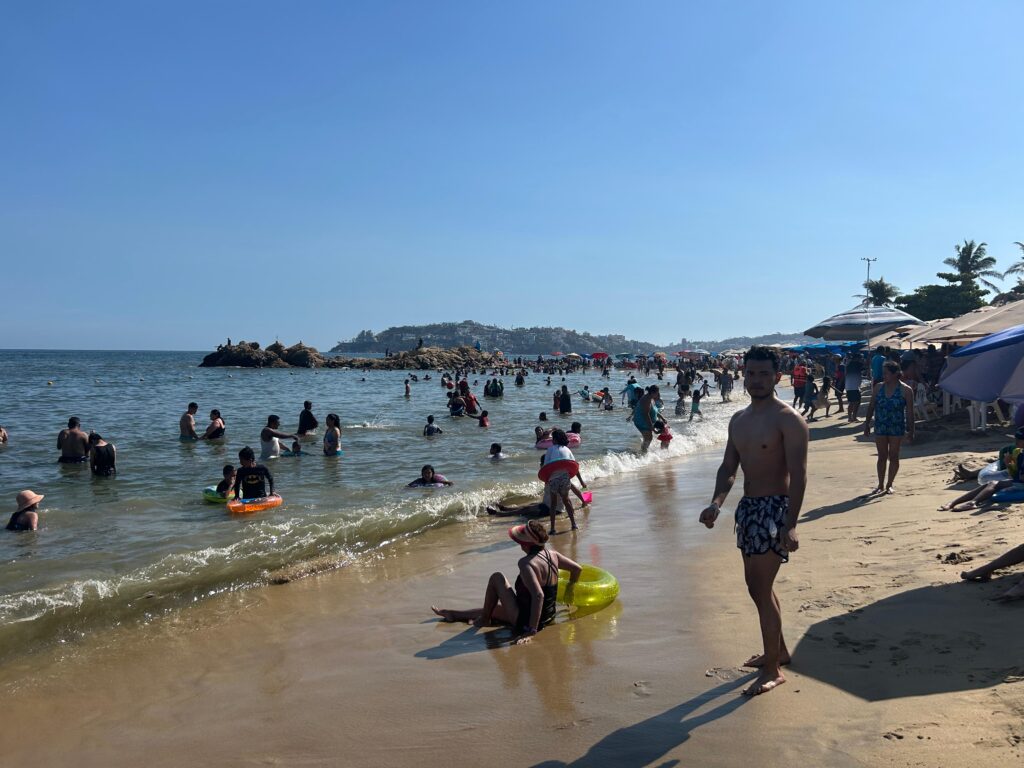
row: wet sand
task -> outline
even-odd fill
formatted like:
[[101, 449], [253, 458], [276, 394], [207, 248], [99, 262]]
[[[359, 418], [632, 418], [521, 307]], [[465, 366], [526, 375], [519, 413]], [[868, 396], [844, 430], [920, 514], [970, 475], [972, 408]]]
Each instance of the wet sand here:
[[498, 569], [513, 578], [518, 551], [503, 532], [513, 519], [474, 521], [398, 542], [372, 559], [292, 583], [218, 597], [147, 625], [112, 630], [56, 650], [29, 654], [0, 670], [6, 722], [0, 740], [5, 765], [126, 765], [581, 766], [886, 765], [972, 766], [1008, 764], [1021, 758], [1024, 662], [1018, 652], [1024, 605], [1001, 605], [987, 600], [1015, 579], [997, 577], [991, 584], [958, 584], [960, 566], [943, 562], [952, 553], [982, 561], [1019, 543], [1023, 526], [1013, 506], [972, 514], [935, 511], [954, 495], [943, 484], [956, 457], [997, 448], [1006, 438], [933, 433], [907, 452], [896, 495], [866, 502], [857, 497], [874, 485], [874, 450], [833, 419], [814, 425], [808, 498], [800, 531], [802, 548], [782, 570], [778, 584], [787, 636], [795, 658], [784, 687], [751, 701], [738, 694], [754, 675], [736, 666], [761, 646], [755, 613], [746, 595], [730, 525], [737, 487], [718, 526], [708, 533], [696, 519], [711, 492], [719, 452], [650, 467], [636, 474], [594, 483], [595, 501], [579, 535], [557, 535], [552, 545], [579, 561], [599, 563], [620, 577], [620, 601], [604, 611], [547, 628], [527, 647], [509, 647], [505, 630], [482, 632], [435, 621], [428, 606], [478, 606], [488, 574]]

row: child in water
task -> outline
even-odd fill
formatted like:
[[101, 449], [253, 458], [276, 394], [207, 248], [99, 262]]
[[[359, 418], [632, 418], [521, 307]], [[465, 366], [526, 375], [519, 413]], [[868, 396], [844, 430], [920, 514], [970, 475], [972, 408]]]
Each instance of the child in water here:
[[226, 499], [234, 484], [236, 472], [233, 465], [228, 464], [223, 466], [222, 473], [223, 478], [216, 488], [217, 495]]
[[701, 389], [698, 388], [693, 390], [691, 398], [692, 396], [691, 410], [689, 420], [692, 422], [694, 415], [698, 415], [703, 422], [703, 415], [700, 410], [700, 401], [703, 396]]
[[477, 418], [478, 420], [478, 425], [483, 428], [486, 428], [490, 426], [487, 410], [483, 410]]
[[[550, 475], [545, 484], [545, 494], [544, 501], [550, 509], [550, 533], [556, 533], [555, 521], [559, 499], [565, 508], [570, 521], [572, 530], [579, 530], [575, 519], [573, 506], [569, 498], [571, 487], [570, 477], [567, 471], [559, 470]], [[575, 458], [568, 446], [568, 439], [565, 432], [560, 429], [554, 429], [551, 435], [553, 443], [552, 447], [547, 450], [542, 460], [542, 466], [559, 461], [568, 461], [575, 462]], [[587, 488], [586, 482], [577, 470], [577, 475], [583, 488]]]
[[662, 449], [668, 449], [670, 443], [674, 437], [671, 433], [668, 423], [664, 421], [658, 421], [654, 426], [654, 431], [659, 434], [657, 438], [661, 445]]
[[285, 448], [281, 455], [284, 456], [292, 457], [304, 455], [302, 451], [300, 443], [296, 439], [292, 444], [290, 450]]
[[491, 461], [496, 462], [506, 459], [507, 457], [502, 451], [502, 447], [500, 443], [492, 443], [490, 448], [489, 457]]
[[427, 418], [427, 423], [423, 430], [423, 435], [428, 437], [439, 434], [443, 434], [443, 430], [434, 424], [434, 416], [430, 414]]

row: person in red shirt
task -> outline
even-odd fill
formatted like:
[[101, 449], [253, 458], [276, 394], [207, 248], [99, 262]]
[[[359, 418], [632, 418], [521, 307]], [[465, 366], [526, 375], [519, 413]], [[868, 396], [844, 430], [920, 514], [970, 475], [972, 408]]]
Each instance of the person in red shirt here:
[[802, 359], [797, 362], [792, 372], [792, 384], [794, 392], [794, 396], [792, 405], [795, 409], [798, 403], [803, 401], [805, 388], [807, 379], [807, 369]]

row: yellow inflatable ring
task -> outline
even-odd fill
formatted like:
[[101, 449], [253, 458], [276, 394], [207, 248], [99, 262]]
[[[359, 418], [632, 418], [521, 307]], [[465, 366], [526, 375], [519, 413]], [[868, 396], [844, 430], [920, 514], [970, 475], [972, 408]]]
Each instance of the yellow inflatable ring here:
[[612, 603], [619, 594], [619, 584], [617, 580], [611, 573], [593, 565], [582, 564], [582, 572], [579, 579], [574, 585], [566, 600], [566, 594], [569, 584], [569, 574], [560, 570], [557, 591], [557, 601], [583, 609], [596, 610], [603, 608]]

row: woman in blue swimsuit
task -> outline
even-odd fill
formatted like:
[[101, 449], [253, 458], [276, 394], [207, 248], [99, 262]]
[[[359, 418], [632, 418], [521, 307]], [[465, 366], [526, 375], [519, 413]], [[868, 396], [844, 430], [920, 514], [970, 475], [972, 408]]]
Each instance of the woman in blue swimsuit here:
[[901, 381], [899, 367], [895, 361], [888, 361], [883, 365], [881, 382], [874, 385], [865, 420], [864, 433], [865, 437], [870, 434], [870, 427], [873, 416], [875, 421], [875, 440], [878, 453], [877, 470], [878, 483], [872, 493], [893, 493], [892, 485], [900, 464], [900, 450], [904, 437], [912, 443], [914, 435], [914, 394], [912, 389]]

